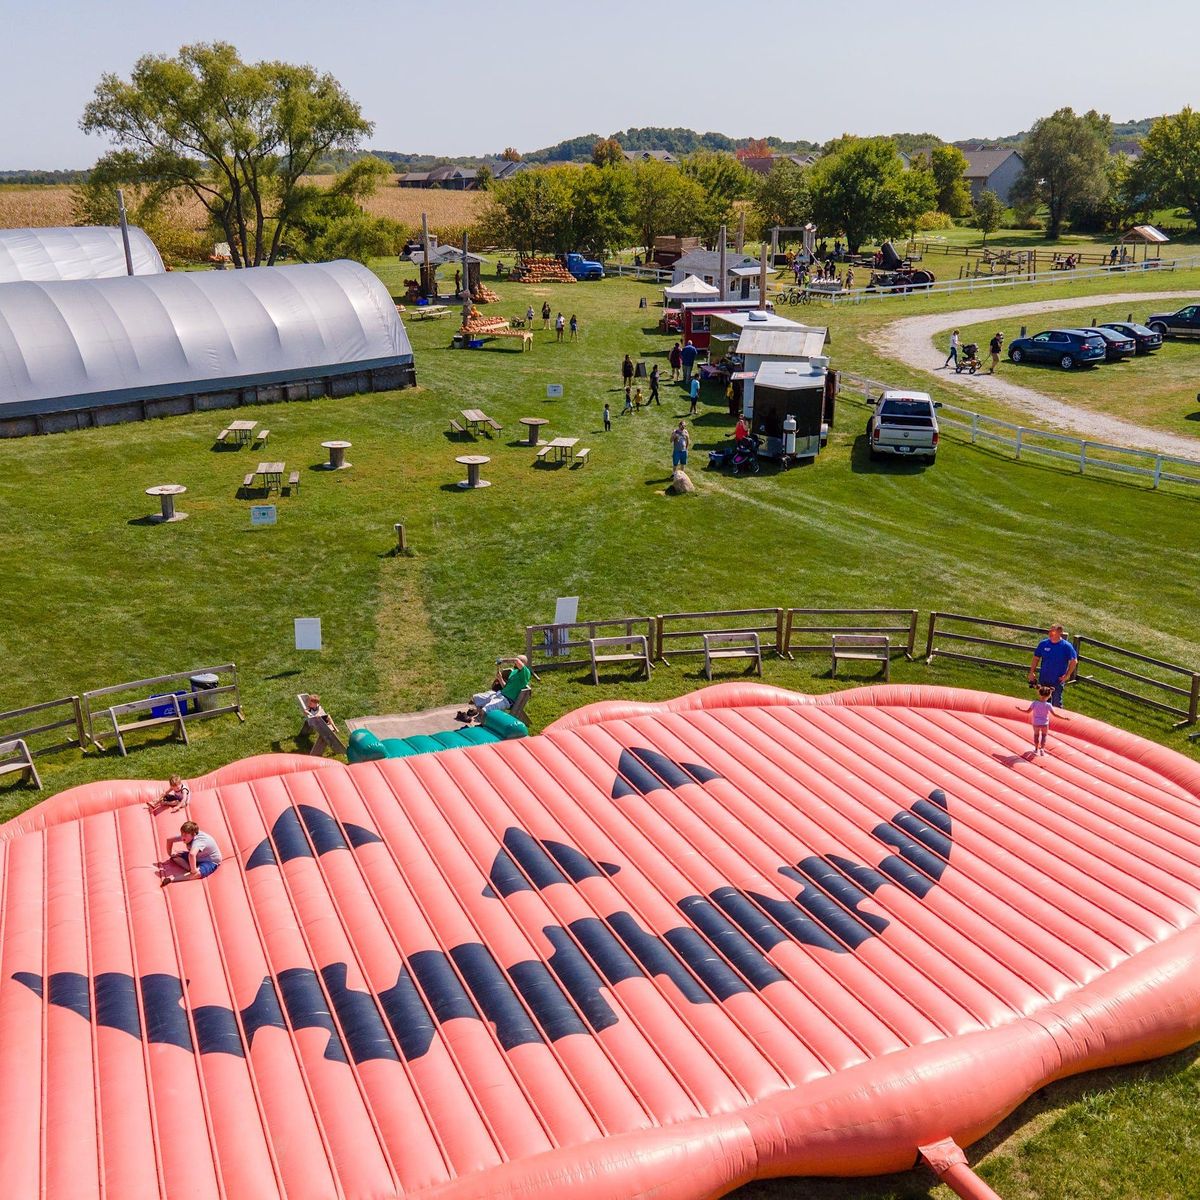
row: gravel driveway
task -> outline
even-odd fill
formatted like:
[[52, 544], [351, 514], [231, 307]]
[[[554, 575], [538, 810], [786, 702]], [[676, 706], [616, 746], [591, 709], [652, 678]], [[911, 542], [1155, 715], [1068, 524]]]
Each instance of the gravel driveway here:
[[[1017, 318], [1061, 310], [1129, 304], [1143, 308], [1147, 302], [1165, 300], [1196, 300], [1195, 290], [1112, 294], [987, 307], [953, 313], [905, 318], [882, 327], [875, 340], [879, 351], [912, 367], [936, 374], [939, 382], [989, 397], [1037, 418], [1037, 426], [1068, 431], [1088, 439], [1194, 458], [1200, 451], [1200, 438], [1154, 431], [1114, 416], [1086, 409], [1055, 398], [1001, 376], [960, 374], [937, 370], [944, 358], [945, 348], [932, 346], [932, 338], [949, 330], [994, 321], [1010, 338], [1017, 333], [1010, 327]], [[1019, 371], [1004, 359], [1001, 370], [1011, 374]], [[986, 360], [986, 344], [980, 354]]]

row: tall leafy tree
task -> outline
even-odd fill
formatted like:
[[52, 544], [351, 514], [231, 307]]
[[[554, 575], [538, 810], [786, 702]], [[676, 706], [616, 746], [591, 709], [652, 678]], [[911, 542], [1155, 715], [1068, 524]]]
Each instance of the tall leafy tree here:
[[230, 43], [185, 45], [175, 57], [148, 55], [138, 60], [127, 82], [114, 74], [104, 74], [82, 116], [82, 129], [109, 137], [117, 149], [99, 164], [126, 182], [187, 192], [198, 198], [230, 246], [235, 267], [273, 263], [287, 232], [290, 212], [302, 177], [327, 155], [354, 150], [373, 128], [335, 78], [311, 68], [278, 62], [244, 63]]
[[738, 162], [734, 155], [726, 152], [698, 151], [685, 158], [679, 168], [684, 175], [699, 184], [706, 196], [701, 215], [699, 233], [708, 239], [714, 239], [720, 225], [732, 223], [735, 201], [753, 197], [755, 189], [755, 176]]
[[972, 211], [971, 193], [963, 175], [968, 165], [966, 157], [961, 150], [951, 144], [933, 146], [928, 153], [928, 166], [933, 175], [936, 192], [936, 209], [953, 217], [965, 217]]
[[807, 171], [813, 217], [823, 232], [839, 231], [845, 235], [850, 250], [855, 253], [865, 241], [893, 237], [911, 228], [918, 216], [934, 207], [935, 191], [932, 173], [927, 170], [906, 171], [893, 142], [888, 138], [865, 139], [847, 136], [832, 142], [823, 156]]
[[785, 157], [778, 158], [769, 173], [761, 178], [754, 199], [754, 211], [759, 223], [761, 235], [767, 237], [772, 226], [798, 226], [807, 221], [811, 214], [811, 201], [806, 170]]
[[1021, 202], [1045, 204], [1048, 215], [1046, 234], [1048, 239], [1057, 239], [1067, 216], [1073, 207], [1083, 205], [1098, 206], [1106, 199], [1109, 190], [1108, 153], [1112, 126], [1110, 118], [1093, 110], [1079, 116], [1067, 106], [1036, 122], [1021, 150], [1026, 166], [1013, 191]]
[[665, 234], [692, 235], [700, 230], [706, 203], [706, 197], [701, 185], [674, 166], [655, 160], [644, 160], [633, 165], [632, 172], [632, 189], [630, 213], [631, 228], [648, 255], [652, 253], [655, 238]]
[[1186, 209], [1195, 225], [1200, 229], [1200, 114], [1186, 106], [1180, 113], [1155, 120], [1143, 141], [1143, 154], [1133, 171], [1133, 178], [1139, 191], [1162, 206], [1177, 206]]

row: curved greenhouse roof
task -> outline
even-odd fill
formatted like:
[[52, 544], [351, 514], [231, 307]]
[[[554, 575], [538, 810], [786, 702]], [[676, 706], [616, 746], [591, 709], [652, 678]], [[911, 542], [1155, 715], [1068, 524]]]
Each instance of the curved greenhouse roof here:
[[320, 378], [412, 364], [411, 346], [389, 294], [371, 270], [349, 261], [217, 272], [195, 272], [62, 282], [23, 282], [0, 285], [0, 418], [102, 407], [131, 401], [214, 392], [231, 388]]
[[[124, 277], [128, 275], [120, 229], [116, 227], [66, 227], [47, 228], [0, 229], [0, 283], [24, 281], [58, 281]], [[134, 275], [164, 274], [165, 268], [157, 249], [148, 235], [139, 228], [129, 227], [129, 236]]]

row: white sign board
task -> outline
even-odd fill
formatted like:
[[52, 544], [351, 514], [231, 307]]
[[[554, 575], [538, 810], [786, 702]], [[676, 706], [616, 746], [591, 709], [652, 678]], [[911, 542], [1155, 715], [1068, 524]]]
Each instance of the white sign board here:
[[[555, 626], [568, 626], [577, 622], [578, 614], [579, 597], [557, 597], [554, 621]], [[553, 631], [554, 635], [554, 647], [547, 647], [555, 656], [565, 656], [568, 652], [566, 644], [569, 640], [569, 630], [565, 628], [558, 628]]]
[[296, 618], [294, 622], [295, 630], [295, 645], [297, 650], [322, 650], [321, 618]]
[[547, 398], [561, 398], [563, 395], [563, 384], [547, 384], [546, 391]]
[[275, 525], [277, 521], [277, 509], [275, 505], [255, 505], [250, 507], [250, 520], [252, 526], [258, 526]]

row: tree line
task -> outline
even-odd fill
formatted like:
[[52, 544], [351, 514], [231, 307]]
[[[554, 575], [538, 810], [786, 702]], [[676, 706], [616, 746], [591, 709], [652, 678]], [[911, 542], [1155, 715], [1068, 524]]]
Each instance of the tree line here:
[[[186, 45], [175, 56], [147, 55], [137, 61], [128, 79], [103, 75], [81, 119], [82, 129], [106, 136], [112, 145], [78, 188], [76, 214], [80, 222], [110, 223], [115, 217], [115, 187], [125, 186], [132, 217], [158, 240], [170, 241], [181, 196], [200, 202], [238, 267], [273, 263], [287, 247], [300, 258], [369, 257], [394, 252], [407, 231], [399, 223], [366, 213], [363, 201], [390, 176], [386, 162], [356, 154], [374, 128], [337, 80], [310, 67], [271, 61], [246, 64], [229, 43]], [[932, 143], [903, 156], [895, 138], [842, 136], [826, 144], [816, 162], [805, 167], [780, 154], [768, 174], [748, 171], [733, 150], [706, 147], [707, 133], [678, 164], [649, 160], [627, 162], [617, 138], [594, 139], [590, 164], [548, 166], [489, 183], [492, 201], [480, 232], [487, 241], [529, 252], [581, 250], [595, 255], [633, 244], [650, 253], [659, 235], [697, 236], [712, 245], [722, 224], [730, 226], [745, 212], [751, 237], [765, 237], [772, 226], [814, 223], [825, 237], [843, 236], [852, 252], [866, 243], [913, 233], [932, 215], [941, 221], [972, 216], [986, 235], [998, 226], [1004, 209], [987, 191], [973, 205], [963, 175], [967, 160], [955, 146]], [[1159, 207], [1183, 207], [1200, 228], [1200, 115], [1188, 108], [1151, 124], [1138, 160], [1108, 153], [1114, 127], [1108, 116], [1064, 108], [1036, 122], [1022, 149], [1027, 166], [1015, 190], [1015, 206], [1027, 215], [1044, 205], [1051, 239], [1069, 222], [1076, 228], [1108, 230]], [[348, 164], [321, 187], [306, 180], [318, 164], [333, 161]], [[622, 139], [651, 142], [661, 130], [626, 130]], [[773, 149], [773, 139], [744, 140], [743, 152]]]

